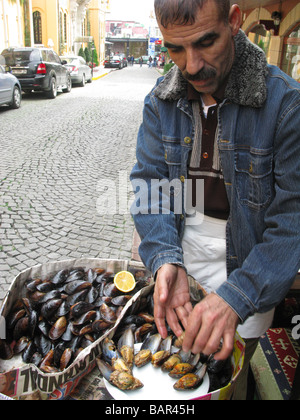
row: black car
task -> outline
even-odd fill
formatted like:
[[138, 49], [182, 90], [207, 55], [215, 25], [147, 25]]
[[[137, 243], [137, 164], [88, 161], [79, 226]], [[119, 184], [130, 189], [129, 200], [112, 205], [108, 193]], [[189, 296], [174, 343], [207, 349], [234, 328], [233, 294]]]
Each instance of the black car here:
[[118, 55], [117, 56], [109, 57], [107, 60], [106, 59], [104, 64], [105, 68], [117, 68], [122, 69], [124, 66], [124, 64], [122, 59], [123, 58]]
[[66, 92], [70, 92], [72, 88], [72, 82], [70, 72], [62, 63], [58, 55], [53, 50], [45, 48], [35, 48], [27, 47], [25, 48], [13, 48], [5, 49], [1, 54], [5, 59], [6, 65], [10, 67], [13, 75], [17, 77], [25, 94], [34, 91], [41, 91], [45, 92], [48, 98], [52, 99], [56, 98], [58, 89]]

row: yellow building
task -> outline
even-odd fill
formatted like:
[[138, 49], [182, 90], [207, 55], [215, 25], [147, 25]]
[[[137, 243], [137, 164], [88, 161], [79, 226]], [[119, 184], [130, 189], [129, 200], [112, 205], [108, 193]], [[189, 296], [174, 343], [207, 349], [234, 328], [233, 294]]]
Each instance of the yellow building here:
[[258, 3], [254, 0], [241, 0], [236, 2], [241, 5], [244, 15], [244, 22], [242, 27], [250, 39], [264, 49], [269, 63], [279, 67], [292, 77], [300, 82], [300, 4], [299, 0], [287, 0], [279, 1], [263, 0], [259, 2], [259, 7], [255, 7]]
[[109, 0], [0, 0], [0, 52], [5, 48], [12, 47], [31, 46], [35, 45], [48, 47], [54, 49], [59, 55], [68, 54], [77, 54], [81, 46], [86, 47], [89, 42], [94, 42], [100, 62], [104, 60], [105, 56], [105, 18], [106, 12], [109, 6]]

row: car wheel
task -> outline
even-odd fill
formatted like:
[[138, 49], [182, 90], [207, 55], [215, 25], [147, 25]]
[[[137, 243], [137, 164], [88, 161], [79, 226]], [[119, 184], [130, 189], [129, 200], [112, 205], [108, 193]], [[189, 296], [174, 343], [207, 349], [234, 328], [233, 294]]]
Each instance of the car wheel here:
[[57, 96], [57, 85], [56, 78], [52, 76], [50, 86], [50, 91], [46, 92], [47, 97], [50, 99], [55, 99]]
[[83, 73], [82, 80], [79, 86], [81, 87], [85, 87], [85, 82], [86, 84], [85, 80], [85, 76]]
[[64, 90], [63, 88], [63, 92], [68, 93], [70, 93], [72, 89], [72, 80], [70, 76], [68, 76], [67, 81], [67, 86]]
[[11, 106], [14, 109], [19, 109], [21, 105], [22, 97], [22, 95], [19, 88], [16, 86], [14, 87], [13, 96], [13, 100]]

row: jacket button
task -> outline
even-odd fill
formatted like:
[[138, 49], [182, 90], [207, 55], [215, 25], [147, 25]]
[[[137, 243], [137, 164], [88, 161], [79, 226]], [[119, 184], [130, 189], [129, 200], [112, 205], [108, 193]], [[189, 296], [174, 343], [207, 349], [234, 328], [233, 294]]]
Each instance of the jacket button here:
[[189, 137], [185, 137], [184, 139], [184, 143], [186, 144], [190, 144], [192, 141], [193, 140]]

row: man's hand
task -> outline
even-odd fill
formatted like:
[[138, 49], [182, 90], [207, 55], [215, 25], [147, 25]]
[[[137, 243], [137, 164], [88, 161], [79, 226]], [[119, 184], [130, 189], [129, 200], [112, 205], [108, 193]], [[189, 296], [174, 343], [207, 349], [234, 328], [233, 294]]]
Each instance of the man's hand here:
[[203, 353], [207, 355], [217, 352], [222, 339], [222, 350], [214, 356], [216, 360], [226, 360], [231, 354], [233, 350], [235, 333], [239, 322], [239, 318], [229, 305], [218, 296], [214, 294], [210, 294], [202, 301], [196, 305], [189, 318], [186, 329], [185, 338], [183, 344], [183, 350], [187, 351], [191, 350], [194, 354]]
[[158, 271], [154, 295], [154, 311], [155, 321], [159, 332], [163, 338], [167, 338], [166, 319], [171, 329], [178, 337], [183, 333], [182, 326], [186, 329], [188, 318], [192, 311], [192, 307], [190, 299], [189, 285], [187, 275], [184, 269], [176, 265], [166, 264]]

